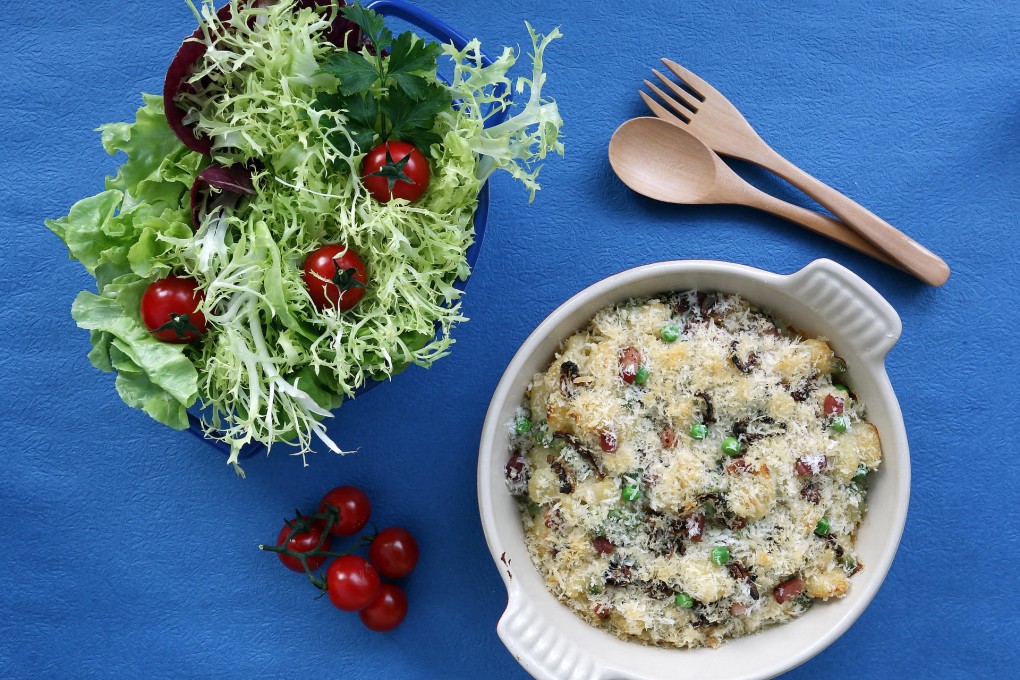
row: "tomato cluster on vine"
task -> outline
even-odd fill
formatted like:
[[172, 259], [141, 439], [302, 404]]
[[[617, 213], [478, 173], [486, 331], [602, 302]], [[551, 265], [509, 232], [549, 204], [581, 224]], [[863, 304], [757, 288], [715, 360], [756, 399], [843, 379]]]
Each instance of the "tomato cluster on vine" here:
[[[398, 584], [383, 582], [383, 578], [399, 579], [408, 575], [417, 564], [419, 553], [417, 541], [407, 529], [393, 527], [358, 537], [349, 552], [340, 553], [330, 550], [333, 538], [353, 536], [364, 529], [370, 518], [371, 504], [367, 495], [354, 486], [339, 486], [325, 494], [315, 515], [304, 515], [297, 511], [293, 519], [286, 520], [274, 546], [260, 545], [260, 549], [275, 552], [283, 565], [293, 571], [306, 573], [312, 584], [328, 597], [332, 604], [343, 611], [357, 611], [364, 625], [374, 631], [382, 632], [394, 629], [405, 620], [408, 607], [406, 595]], [[356, 549], [368, 545], [368, 560], [356, 553]], [[324, 575], [317, 571], [331, 558]]]

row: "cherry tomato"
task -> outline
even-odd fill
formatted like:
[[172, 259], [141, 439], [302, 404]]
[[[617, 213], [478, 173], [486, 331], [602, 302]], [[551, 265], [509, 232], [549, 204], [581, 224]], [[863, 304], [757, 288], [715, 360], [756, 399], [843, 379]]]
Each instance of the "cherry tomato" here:
[[379, 574], [367, 560], [357, 555], [345, 555], [334, 560], [328, 567], [326, 580], [329, 599], [338, 608], [345, 611], [359, 611], [367, 607], [379, 596], [381, 585]]
[[326, 493], [319, 506], [319, 512], [322, 513], [326, 511], [327, 506], [331, 506], [337, 510], [339, 514], [338, 520], [331, 529], [331, 534], [339, 536], [350, 536], [362, 530], [368, 522], [371, 511], [371, 504], [367, 495], [361, 490], [352, 486], [339, 486]]
[[[314, 549], [322, 538], [324, 526], [318, 525], [311, 527], [308, 531], [296, 534], [286, 543], [286, 547], [296, 552], [307, 553]], [[276, 553], [284, 566], [293, 571], [303, 573], [305, 571], [298, 558], [281, 553]], [[315, 570], [322, 566], [328, 557], [322, 554], [305, 558], [310, 569]], [[291, 527], [285, 524], [278, 536], [277, 546], [283, 546], [284, 542], [291, 531]], [[328, 549], [328, 540], [322, 546]]]
[[371, 630], [378, 632], [390, 631], [400, 625], [406, 617], [408, 606], [406, 595], [397, 585], [387, 583], [382, 585], [378, 597], [366, 608], [360, 611], [359, 615], [364, 625]]
[[330, 307], [345, 311], [350, 309], [360, 301], [364, 295], [368, 281], [365, 264], [356, 253], [344, 245], [324, 245], [308, 255], [303, 266], [305, 284], [316, 307], [321, 310]]
[[411, 572], [417, 564], [419, 556], [419, 549], [417, 543], [412, 534], [403, 528], [393, 527], [381, 531], [374, 539], [369, 550], [369, 558], [381, 574], [389, 578], [402, 578]]
[[196, 309], [204, 299], [204, 294], [194, 279], [173, 276], [153, 281], [142, 294], [140, 306], [141, 320], [154, 337], [167, 343], [184, 344], [198, 340], [206, 333], [207, 325], [204, 314]]
[[370, 150], [363, 160], [361, 175], [364, 186], [378, 202], [385, 203], [397, 198], [412, 202], [420, 198], [427, 188], [430, 177], [430, 171], [426, 158], [417, 148], [410, 144], [398, 141], [389, 141]]

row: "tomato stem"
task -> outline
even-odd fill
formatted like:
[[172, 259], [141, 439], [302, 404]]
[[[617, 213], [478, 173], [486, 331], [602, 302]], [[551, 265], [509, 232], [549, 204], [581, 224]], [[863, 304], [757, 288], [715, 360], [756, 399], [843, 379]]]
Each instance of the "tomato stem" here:
[[[352, 554], [360, 547], [370, 545], [379, 532], [373, 523], [374, 533], [360, 535], [350, 550], [346, 552], [334, 552], [323, 547], [329, 540], [332, 529], [339, 520], [339, 512], [333, 506], [327, 506], [323, 512], [310, 515], [304, 515], [295, 509], [295, 519], [284, 519], [285, 524], [289, 529], [287, 536], [279, 545], [259, 544], [259, 550], [290, 556], [299, 561], [310, 581], [320, 592], [319, 597], [327, 593], [327, 585], [323, 577], [311, 569], [308, 564], [308, 558], [322, 556], [337, 558]], [[296, 535], [304, 533], [321, 524], [323, 528], [320, 539], [314, 548], [306, 552], [295, 551], [287, 547], [289, 543]]]

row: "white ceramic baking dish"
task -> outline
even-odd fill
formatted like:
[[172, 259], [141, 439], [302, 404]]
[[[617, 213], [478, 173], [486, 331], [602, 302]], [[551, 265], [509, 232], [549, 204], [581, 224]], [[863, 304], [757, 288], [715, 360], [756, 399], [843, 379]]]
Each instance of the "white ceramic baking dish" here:
[[[894, 559], [907, 514], [910, 474], [908, 445], [900, 408], [884, 367], [884, 358], [900, 336], [901, 324], [897, 313], [873, 288], [844, 267], [823, 258], [791, 275], [780, 275], [736, 264], [712, 261], [674, 261], [652, 264], [623, 272], [590, 286], [561, 305], [530, 335], [511, 361], [494, 393], [483, 428], [478, 467], [478, 495], [481, 518], [489, 549], [507, 587], [508, 603], [496, 629], [507, 648], [529, 673], [542, 680], [651, 680], [709, 678], [716, 680], [749, 680], [773, 677], [815, 656], [848, 629], [875, 596]], [[844, 599], [818, 604], [799, 619], [747, 637], [728, 641], [716, 649], [679, 650], [651, 647], [619, 639], [582, 621], [547, 591], [526, 550], [517, 504], [506, 489], [503, 470], [509, 455], [507, 428], [532, 376], [547, 367], [561, 342], [586, 324], [599, 308], [631, 298], [690, 288], [737, 293], [798, 328], [825, 337], [849, 365], [848, 382], [867, 405], [869, 419], [879, 428], [883, 447], [883, 464], [872, 480], [868, 511], [859, 532], [857, 551], [866, 568], [852, 578], [850, 591]]]

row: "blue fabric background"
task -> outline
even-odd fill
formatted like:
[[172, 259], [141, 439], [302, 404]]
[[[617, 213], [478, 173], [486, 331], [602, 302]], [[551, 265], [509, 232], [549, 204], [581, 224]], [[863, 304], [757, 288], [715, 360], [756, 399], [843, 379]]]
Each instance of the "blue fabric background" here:
[[[116, 164], [100, 148], [96, 125], [132, 118], [141, 91], [159, 92], [168, 60], [195, 20], [179, 1], [34, 3], [3, 1], [6, 31], [0, 53], [0, 251], [1, 410], [5, 440], [0, 487], [0, 677], [178, 677], [513, 678], [525, 676], [494, 634], [506, 598], [478, 523], [474, 486], [476, 446], [487, 401], [506, 363], [531, 329], [569, 294], [629, 266], [670, 258], [716, 258], [788, 273], [823, 255], [861, 274], [898, 308], [905, 330], [888, 363], [912, 441], [914, 487], [904, 540], [887, 581], [856, 626], [789, 678], [1007, 677], [1018, 668], [1016, 566], [1018, 555], [1017, 422], [1017, 314], [1020, 238], [1020, 4], [998, 0], [905, 0], [844, 3], [759, 1], [584, 3], [556, 0], [501, 2], [432, 1], [431, 11], [490, 46], [527, 42], [524, 19], [543, 29], [559, 24], [566, 35], [548, 54], [549, 90], [562, 107], [569, 156], [549, 162], [535, 204], [504, 177], [495, 178], [488, 234], [464, 305], [471, 322], [458, 329], [455, 353], [429, 371], [415, 370], [343, 407], [330, 432], [357, 456], [316, 455], [305, 469], [283, 449], [247, 464], [248, 479], [238, 480], [215, 451], [189, 434], [170, 431], [120, 403], [111, 378], [87, 364], [88, 337], [69, 317], [71, 300], [92, 282], [41, 221], [63, 214], [76, 199], [97, 192]], [[643, 77], [667, 54], [686, 64], [728, 95], [776, 148], [943, 255], [954, 271], [946, 287], [937, 290], [780, 221], [744, 209], [666, 207], [635, 197], [609, 171], [605, 145], [619, 122], [644, 112], [635, 94]], [[377, 635], [313, 596], [308, 584], [254, 547], [273, 538], [291, 507], [311, 508], [324, 490], [341, 483], [359, 484], [372, 496], [377, 523], [406, 525], [421, 538], [423, 561], [407, 583], [412, 610], [406, 624], [393, 634]], [[786, 197], [796, 194], [756, 172], [756, 180]]]

